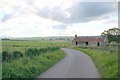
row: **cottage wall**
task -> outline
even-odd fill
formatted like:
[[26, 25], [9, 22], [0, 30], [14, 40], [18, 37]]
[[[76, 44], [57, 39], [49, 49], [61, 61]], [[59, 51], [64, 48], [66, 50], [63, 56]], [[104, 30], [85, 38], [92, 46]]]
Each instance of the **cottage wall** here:
[[[86, 46], [87, 45], [86, 42], [83, 42], [77, 41], [73, 41], [73, 45], [76, 45], [76, 42], [77, 42], [78, 47], [79, 46], [81, 45], [82, 46]], [[88, 47], [89, 45], [92, 46], [98, 46], [98, 42], [88, 42]], [[108, 44], [104, 42], [99, 42], [99, 46], [104, 45]]]
[[95, 46], [97, 46], [97, 42], [88, 42], [88, 45]]

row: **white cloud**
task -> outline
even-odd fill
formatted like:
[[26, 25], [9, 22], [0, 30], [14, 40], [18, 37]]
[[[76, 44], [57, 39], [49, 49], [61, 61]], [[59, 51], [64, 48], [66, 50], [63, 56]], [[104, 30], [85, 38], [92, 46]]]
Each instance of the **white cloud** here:
[[[0, 0], [0, 14], [2, 14], [0, 17], [0, 37], [4, 36], [15, 37], [29, 37], [38, 36], [36, 37], [43, 36], [74, 36], [74, 34], [83, 35], [100, 35], [100, 33], [106, 29], [108, 29], [114, 27], [118, 27], [117, 24], [117, 14], [114, 14], [118, 12], [109, 13], [104, 16], [103, 16], [98, 19], [91, 21], [92, 22], [79, 23], [79, 20], [78, 23], [68, 23], [58, 22], [60, 17], [61, 20], [64, 21], [63, 17], [68, 18], [72, 15], [68, 9], [70, 8], [75, 9], [75, 12], [79, 6], [77, 7], [76, 8], [75, 3], [79, 2], [81, 0], [18, 0]], [[47, 17], [39, 16], [38, 13], [41, 9], [46, 10], [46, 11], [41, 14], [43, 15], [45, 15], [49, 14], [50, 16], [51, 17]], [[51, 16], [57, 17], [59, 19], [57, 20]], [[76, 15], [72, 16], [75, 17], [80, 19], [79, 16], [74, 16]], [[79, 14], [78, 10], [76, 14]], [[74, 4], [74, 8], [72, 8], [73, 6]], [[86, 7], [85, 9], [87, 9]], [[71, 12], [73, 12], [74, 10]], [[87, 12], [89, 12], [88, 10]], [[109, 16], [106, 16], [107, 15]], [[60, 28], [61, 27], [63, 28]]]
[[[23, 37], [28, 36], [44, 36], [48, 35], [48, 36], [52, 34], [53, 32], [52, 26], [57, 24], [61, 24], [58, 22], [47, 19], [45, 19], [33, 14], [29, 14], [27, 15], [22, 15], [18, 17], [15, 18], [15, 17], [9, 20], [2, 24], [1, 25], [1, 33], [2, 31], [1, 35], [6, 35], [14, 37], [18, 37], [21, 36], [19, 37], [25, 36]], [[14, 35], [15, 34], [17, 35]]]
[[75, 36], [73, 35], [78, 34], [78, 36], [92, 36], [101, 35], [101, 33], [105, 30], [107, 30], [114, 27], [118, 27], [118, 26], [117, 22], [111, 23], [105, 23], [111, 21], [107, 19], [106, 20], [102, 20], [89, 22], [85, 23], [76, 23], [66, 27], [68, 28], [61, 34], [65, 34], [69, 36]]

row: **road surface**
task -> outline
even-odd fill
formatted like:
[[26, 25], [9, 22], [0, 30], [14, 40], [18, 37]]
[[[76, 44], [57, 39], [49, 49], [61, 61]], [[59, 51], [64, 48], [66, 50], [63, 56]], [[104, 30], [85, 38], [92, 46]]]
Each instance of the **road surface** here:
[[89, 56], [77, 50], [65, 48], [62, 48], [62, 50], [63, 50], [67, 53], [66, 57], [52, 67], [45, 72], [38, 77], [40, 78], [100, 78], [100, 76], [95, 66], [95, 65]]

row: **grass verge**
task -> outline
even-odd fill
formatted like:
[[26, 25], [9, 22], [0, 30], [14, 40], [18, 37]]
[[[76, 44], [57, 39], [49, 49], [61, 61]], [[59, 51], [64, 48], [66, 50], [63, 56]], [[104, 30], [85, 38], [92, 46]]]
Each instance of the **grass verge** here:
[[26, 56], [16, 60], [11, 61], [13, 62], [7, 63], [4, 62], [2, 66], [3, 67], [2, 74], [3, 79], [6, 78], [34, 78], [41, 74], [42, 73], [55, 64], [63, 58], [64, 58], [66, 54], [61, 50], [56, 50], [58, 51], [50, 52], [45, 53], [47, 54], [43, 54], [36, 56], [32, 56], [34, 57], [30, 58]]
[[100, 73], [102, 78], [117, 78], [118, 76], [118, 56], [117, 52], [114, 52], [110, 53], [109, 51], [103, 50], [86, 48], [79, 47], [75, 47], [74, 49], [79, 50], [87, 54], [92, 58], [95, 63], [97, 68], [98, 68], [98, 70]]

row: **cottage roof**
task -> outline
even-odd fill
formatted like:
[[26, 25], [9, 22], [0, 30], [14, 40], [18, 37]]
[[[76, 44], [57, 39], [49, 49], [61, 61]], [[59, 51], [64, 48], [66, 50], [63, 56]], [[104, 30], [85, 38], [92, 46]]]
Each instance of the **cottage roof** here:
[[73, 41], [77, 41], [86, 42], [104, 42], [105, 39], [100, 37], [76, 37], [78, 38], [74, 38]]

